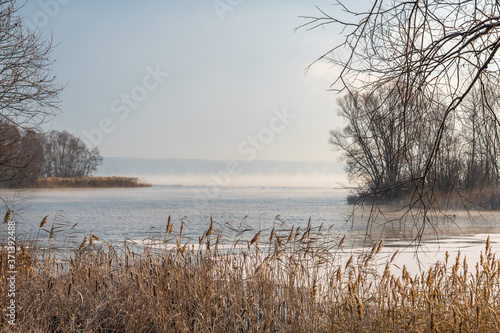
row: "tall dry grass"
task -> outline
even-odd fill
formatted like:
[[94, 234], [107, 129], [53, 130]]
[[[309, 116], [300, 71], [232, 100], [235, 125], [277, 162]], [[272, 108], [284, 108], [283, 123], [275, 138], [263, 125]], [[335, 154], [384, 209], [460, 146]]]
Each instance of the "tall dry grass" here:
[[152, 185], [147, 182], [136, 177], [130, 177], [110, 176], [108, 177], [91, 177], [69, 178], [56, 177], [38, 178], [35, 183], [34, 187], [39, 188], [96, 188], [119, 187], [149, 187]]
[[[411, 276], [404, 266], [399, 270], [391, 264], [393, 259], [387, 259], [383, 273], [378, 273], [373, 261], [379, 254], [383, 244], [375, 244], [370, 252], [346, 260], [341, 239], [331, 239], [327, 230], [312, 227], [287, 229], [279, 223], [267, 234], [250, 230], [219, 226], [213, 220], [202, 236], [194, 242], [182, 236], [183, 222], [178, 233], [173, 232], [174, 225], [169, 217], [164, 235], [150, 238], [143, 248], [129, 242], [114, 246], [93, 235], [88, 235], [70, 250], [61, 255], [54, 245], [57, 234], [50, 232], [48, 239], [19, 242], [17, 257], [18, 312], [17, 327], [10, 326], [5, 317], [0, 317], [0, 331], [5, 332], [498, 332], [500, 328], [500, 266], [488, 241], [475, 270], [470, 270], [465, 257], [445, 258], [420, 274]], [[6, 252], [3, 246], [0, 252], [0, 277], [6, 277]], [[8, 300], [5, 283], [0, 283], [0, 307], [5, 308]]]

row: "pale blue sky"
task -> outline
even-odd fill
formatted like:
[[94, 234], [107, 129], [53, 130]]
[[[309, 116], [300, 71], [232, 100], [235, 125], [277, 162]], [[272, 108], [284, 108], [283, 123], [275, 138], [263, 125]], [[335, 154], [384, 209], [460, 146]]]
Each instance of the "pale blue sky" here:
[[180, 1], [122, 1], [30, 0], [22, 11], [28, 21], [39, 24], [44, 34], [52, 37], [56, 48], [53, 53], [54, 71], [67, 86], [62, 95], [61, 115], [50, 122], [50, 128], [67, 131], [98, 145], [103, 156], [116, 157], [226, 159], [291, 160], [336, 160], [328, 144], [328, 130], [342, 125], [335, 115], [337, 94], [327, 91], [338, 70], [324, 63], [316, 65], [305, 75], [306, 66], [331, 47], [340, 36], [338, 31], [319, 29], [293, 31], [304, 22], [297, 16], [317, 14], [316, 5], [333, 13], [337, 10], [327, 1], [202, 0]]

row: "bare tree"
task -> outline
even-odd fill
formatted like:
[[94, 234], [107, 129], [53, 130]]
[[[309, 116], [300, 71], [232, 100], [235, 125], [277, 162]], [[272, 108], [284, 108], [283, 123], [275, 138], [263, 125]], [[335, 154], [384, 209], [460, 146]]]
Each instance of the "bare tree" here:
[[[311, 29], [336, 24], [342, 31], [344, 38], [340, 43], [319, 57], [316, 61], [326, 60], [341, 69], [339, 77], [332, 85], [333, 90], [342, 91], [352, 95], [357, 91], [374, 93], [389, 86], [398, 89], [402, 107], [398, 110], [402, 125], [404, 162], [409, 171], [408, 181], [414, 182], [415, 193], [411, 197], [407, 207], [422, 207], [421, 211], [412, 216], [412, 221], [421, 220], [419, 236], [423, 232], [429, 219], [429, 212], [439, 205], [434, 192], [440, 181], [438, 175], [445, 175], [451, 185], [456, 175], [451, 174], [458, 168], [442, 161], [452, 156], [445, 156], [445, 145], [451, 144], [455, 122], [466, 97], [475, 89], [483, 96], [480, 101], [490, 116], [488, 128], [489, 134], [498, 133], [499, 120], [494, 108], [488, 105], [487, 86], [498, 86], [500, 69], [497, 53], [500, 46], [500, 2], [483, 0], [468, 1], [452, 0], [409, 1], [395, 0], [391, 1], [375, 0], [367, 11], [355, 11], [337, 0], [337, 5], [343, 11], [341, 15], [333, 16], [318, 7], [319, 15], [305, 17], [307, 21], [304, 26]], [[425, 138], [429, 143], [428, 151], [422, 154], [424, 168], [414, 168], [412, 164], [416, 156], [411, 145], [411, 131], [415, 125], [411, 119], [436, 119]], [[490, 151], [494, 153], [489, 159], [496, 159], [498, 146]]]
[[372, 200], [383, 196], [385, 202], [394, 200], [398, 193], [396, 185], [402, 181], [403, 171], [403, 135], [401, 119], [398, 114], [398, 109], [400, 102], [397, 96], [390, 96], [388, 89], [385, 94], [354, 93], [345, 96], [337, 101], [340, 107], [339, 114], [347, 122], [347, 126], [341, 130], [331, 130], [329, 143], [344, 154], [342, 159], [347, 163], [347, 172], [350, 179], [360, 181], [368, 190]]
[[56, 113], [59, 100], [59, 94], [63, 87], [56, 82], [56, 77], [51, 73], [52, 62], [49, 57], [53, 48], [50, 40], [45, 39], [39, 32], [31, 31], [24, 25], [21, 17], [18, 13], [19, 7], [15, 0], [0, 1], [0, 101], [1, 117], [7, 122], [25, 129], [38, 129], [41, 124]]
[[25, 131], [14, 125], [0, 122], [0, 187], [7, 187], [14, 188], [32, 186], [42, 171], [44, 160], [42, 142], [42, 136], [33, 130], [29, 130]]
[[45, 155], [45, 165], [43, 171], [44, 177], [81, 177], [90, 176], [96, 171], [98, 166], [102, 163], [102, 158], [100, 155], [97, 147], [92, 148], [88, 148], [82, 140], [72, 135], [66, 131], [61, 132], [53, 130], [45, 135], [43, 148]]
[[22, 137], [20, 143], [20, 152], [21, 156], [19, 158], [22, 167], [20, 170], [19, 181], [16, 186], [26, 187], [33, 186], [41, 174], [44, 165], [43, 136], [39, 133], [33, 130], [27, 130]]
[[59, 94], [63, 87], [56, 82], [56, 78], [51, 72], [52, 62], [50, 58], [52, 47], [51, 41], [44, 38], [40, 33], [27, 28], [18, 12], [20, 7], [15, 0], [0, 1], [0, 144], [0, 180], [8, 182], [10, 186], [23, 183], [22, 178], [26, 176], [26, 181], [31, 181], [37, 172], [37, 167], [40, 163], [40, 158], [43, 154], [42, 150], [36, 151], [42, 147], [36, 139], [36, 132], [40, 132], [40, 125], [56, 114], [59, 101]]
[[469, 191], [480, 192], [484, 192], [483, 198], [479, 198], [485, 205], [491, 208], [498, 208], [500, 204], [500, 156], [496, 153], [500, 147], [500, 135], [494, 115], [500, 111], [500, 96], [494, 87], [485, 87], [487, 88], [484, 94], [475, 89], [471, 93], [464, 101], [460, 117], [462, 144], [462, 157], [465, 161], [464, 170], [465, 178], [462, 186]]

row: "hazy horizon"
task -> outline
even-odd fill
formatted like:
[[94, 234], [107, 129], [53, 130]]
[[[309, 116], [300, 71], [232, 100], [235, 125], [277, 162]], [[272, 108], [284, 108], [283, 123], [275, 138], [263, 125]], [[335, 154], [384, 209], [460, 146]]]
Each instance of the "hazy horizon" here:
[[341, 162], [323, 161], [307, 161], [303, 162], [291, 161], [266, 161], [260, 160], [254, 161], [228, 160], [188, 159], [153, 159], [131, 158], [119, 158], [105, 157], [103, 165], [98, 169], [97, 175], [104, 176], [133, 176], [146, 180], [154, 185], [214, 186], [220, 187], [241, 186], [272, 186], [327, 187], [334, 188], [353, 185], [348, 182]]

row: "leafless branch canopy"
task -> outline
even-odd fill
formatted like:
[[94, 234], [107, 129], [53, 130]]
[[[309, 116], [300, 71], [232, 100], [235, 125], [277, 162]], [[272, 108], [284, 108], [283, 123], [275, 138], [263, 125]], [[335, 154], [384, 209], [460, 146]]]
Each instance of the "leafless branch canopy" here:
[[342, 21], [321, 11], [322, 17], [305, 17], [309, 20], [304, 26], [312, 28], [332, 24], [340, 25], [344, 32], [344, 41], [320, 57], [316, 61], [325, 59], [343, 68], [338, 80], [341, 84], [340, 90], [355, 87], [365, 89], [372, 89], [388, 82], [399, 82], [403, 80], [421, 89], [438, 90], [444, 95], [456, 104], [478, 79], [495, 77], [498, 70], [498, 61], [495, 57], [500, 45], [500, 4], [489, 1], [390, 1], [376, 0], [369, 12], [353, 12], [339, 2], [345, 13], [352, 17], [353, 21]]
[[[353, 155], [345, 160], [358, 161], [348, 166], [353, 175], [366, 174], [366, 168], [371, 169], [370, 181], [375, 194], [412, 183], [414, 191], [407, 207], [423, 207], [423, 220], [427, 220], [427, 212], [437, 203], [434, 190], [443, 179], [458, 191], [473, 178], [466, 180], [462, 178], [465, 169], [472, 175], [480, 159], [488, 160], [487, 175], [498, 184], [499, 148], [499, 118], [498, 93], [494, 92], [500, 81], [500, 66], [498, 52], [500, 45], [500, 2], [489, 0], [461, 0], [393, 1], [376, 0], [366, 11], [356, 11], [339, 1], [335, 4], [342, 10], [342, 15], [333, 15], [318, 7], [319, 15], [305, 17], [306, 23], [302, 26], [309, 29], [332, 26], [342, 30], [343, 40], [314, 61], [327, 61], [340, 69], [340, 73], [331, 90], [347, 93], [348, 97], [340, 102], [341, 115], [350, 123], [344, 131], [332, 131], [331, 143], [345, 153]], [[459, 158], [462, 147], [467, 147], [469, 156], [467, 168], [461, 162], [452, 167], [452, 159]], [[386, 176], [394, 174], [389, 168], [394, 166], [397, 158], [397, 168], [405, 171], [388, 186]], [[452, 145], [456, 156], [445, 155]], [[390, 135], [392, 141], [386, 146], [384, 139]], [[482, 150], [481, 156], [477, 155], [479, 144]], [[451, 169], [461, 173], [456, 178]], [[363, 114], [364, 120], [359, 120], [358, 113]], [[391, 148], [391, 155], [384, 154]], [[467, 135], [459, 136], [465, 130]], [[358, 146], [352, 146], [357, 139]], [[375, 184], [387, 185], [381, 188]]]
[[56, 78], [51, 71], [52, 61], [49, 56], [53, 48], [51, 42], [42, 36], [39, 31], [33, 31], [27, 28], [18, 12], [20, 7], [15, 0], [0, 0], [0, 185], [14, 187], [32, 184], [40, 173], [44, 160], [42, 143], [40, 133], [40, 126], [58, 112], [59, 95], [63, 87], [56, 82]]
[[56, 82], [56, 78], [51, 71], [52, 61], [49, 56], [53, 48], [51, 42], [42, 36], [40, 32], [32, 31], [24, 25], [22, 19], [18, 14], [19, 7], [14, 0], [0, 1], [0, 107], [3, 120], [27, 130], [32, 129], [38, 129], [41, 124], [57, 113], [59, 100], [58, 96], [63, 87]]

